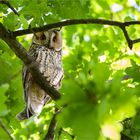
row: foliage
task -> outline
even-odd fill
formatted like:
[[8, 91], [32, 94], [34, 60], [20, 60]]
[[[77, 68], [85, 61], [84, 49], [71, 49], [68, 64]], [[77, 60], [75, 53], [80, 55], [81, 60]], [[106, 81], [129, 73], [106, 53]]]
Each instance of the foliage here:
[[[1, 98], [0, 107], [0, 118], [7, 129], [16, 139], [29, 140], [42, 140], [46, 134], [56, 105], [59, 107], [66, 105], [61, 111], [57, 117], [58, 124], [56, 130], [55, 139], [66, 140], [72, 140], [71, 134], [75, 136], [75, 140], [103, 140], [107, 139], [116, 140], [120, 140], [120, 133], [122, 132], [134, 140], [140, 139], [139, 108], [140, 96], [139, 92], [140, 88], [140, 73], [139, 68], [140, 50], [139, 43], [134, 46], [133, 50], [129, 50], [125, 39], [122, 32], [118, 28], [114, 27], [97, 25], [76, 25], [63, 28], [62, 30], [63, 40], [63, 63], [65, 75], [60, 92], [62, 93], [62, 98], [56, 102], [51, 102], [45, 106], [42, 112], [38, 118], [33, 118], [20, 122], [16, 120], [16, 115], [24, 106], [22, 95], [23, 91], [22, 86], [21, 73], [22, 63], [9, 48], [4, 41], [0, 40], [0, 94]], [[113, 1], [109, 0], [94, 0], [40, 0], [11, 0], [10, 3], [18, 12], [20, 16], [18, 16], [11, 11], [6, 5], [0, 5], [0, 22], [2, 22], [7, 29], [12, 30], [24, 29], [46, 25], [46, 24], [73, 18], [101, 18], [121, 21], [136, 20], [134, 19], [140, 20], [139, 7], [139, 1], [123, 1], [117, 0]], [[18, 39], [27, 50], [31, 42], [31, 35], [18, 37]], [[131, 38], [139, 37], [140, 28], [137, 26], [130, 26], [128, 29]], [[0, 127], [0, 139], [8, 139], [6, 132]], [[59, 135], [60, 127], [65, 130]]]

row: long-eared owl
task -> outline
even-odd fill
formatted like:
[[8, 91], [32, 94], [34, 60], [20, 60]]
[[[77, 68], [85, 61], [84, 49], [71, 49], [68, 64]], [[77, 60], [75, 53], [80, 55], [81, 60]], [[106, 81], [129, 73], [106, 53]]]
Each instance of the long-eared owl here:
[[[51, 29], [51, 30], [36, 33], [33, 35], [32, 44], [29, 50], [29, 54], [32, 56], [38, 65], [41, 73], [46, 79], [49, 83], [51, 87], [52, 86], [56, 89], [58, 90], [60, 88], [60, 84], [63, 76], [62, 59], [62, 39], [59, 30], [55, 29]], [[27, 68], [28, 67], [24, 66], [23, 69], [22, 75], [24, 92], [24, 97], [26, 105], [24, 110], [20, 113], [17, 116], [18, 119], [21, 120], [27, 119], [33, 115], [38, 115], [41, 111], [43, 107], [50, 99], [49, 95], [43, 90], [40, 87], [34, 80], [31, 74]]]

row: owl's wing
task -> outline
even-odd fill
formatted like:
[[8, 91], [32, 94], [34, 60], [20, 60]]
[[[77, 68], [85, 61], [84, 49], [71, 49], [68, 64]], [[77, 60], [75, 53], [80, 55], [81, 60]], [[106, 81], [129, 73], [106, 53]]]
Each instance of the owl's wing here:
[[[32, 77], [31, 73], [29, 71], [25, 65], [24, 65], [22, 69], [22, 81], [24, 92], [24, 99], [27, 104], [28, 94], [28, 90], [30, 85], [29, 84], [30, 80], [31, 82]], [[37, 57], [37, 56], [35, 52], [36, 52], [36, 48], [35, 50], [36, 46], [35, 48], [33, 44], [32, 44], [29, 50], [29, 54], [34, 58], [35, 61]]]
[[[25, 65], [22, 70], [22, 80], [24, 92], [24, 98], [26, 105], [26, 106], [23, 112], [21, 112], [20, 117], [24, 119], [26, 119], [30, 117], [35, 114], [37, 115], [40, 114], [41, 111], [46, 102], [48, 102], [50, 99], [51, 98], [47, 95], [46, 95], [45, 91], [41, 89], [39, 85], [37, 85], [32, 76], [30, 72]], [[39, 55], [34, 56], [35, 59], [37, 59], [37, 56]]]
[[17, 118], [20, 120], [28, 119], [31, 115], [32, 117], [32, 115], [28, 109], [27, 105], [28, 99], [28, 93], [27, 95], [28, 92], [29, 84], [27, 84], [28, 82], [26, 81], [29, 81], [31, 77], [31, 73], [30, 75], [29, 71], [26, 66], [23, 66], [22, 71], [22, 80], [24, 92], [24, 99], [26, 103], [26, 105], [23, 111], [18, 114], [17, 113]]
[[27, 97], [28, 99], [27, 94], [29, 86], [29, 82], [31, 78], [31, 75], [29, 71], [26, 66], [23, 66], [22, 71], [22, 81], [24, 92], [24, 99], [27, 104]]

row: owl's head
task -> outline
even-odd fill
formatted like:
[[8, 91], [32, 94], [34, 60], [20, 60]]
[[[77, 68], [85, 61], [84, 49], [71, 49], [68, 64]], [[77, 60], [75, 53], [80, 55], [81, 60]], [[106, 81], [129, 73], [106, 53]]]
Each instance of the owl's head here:
[[59, 30], [57, 29], [52, 29], [47, 31], [35, 33], [33, 36], [33, 43], [40, 45], [46, 46], [48, 48], [53, 49], [57, 51], [61, 50], [62, 48], [62, 38]]

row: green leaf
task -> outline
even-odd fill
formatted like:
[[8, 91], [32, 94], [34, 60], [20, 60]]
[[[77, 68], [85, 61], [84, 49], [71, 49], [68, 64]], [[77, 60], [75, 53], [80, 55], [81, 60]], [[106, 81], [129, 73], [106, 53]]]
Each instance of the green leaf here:
[[110, 72], [108, 64], [104, 63], [98, 63], [94, 66], [93, 70], [93, 74], [96, 85], [99, 91], [102, 92], [104, 90], [105, 84], [105, 83], [108, 79], [110, 75]]
[[4, 17], [3, 22], [3, 24], [8, 28], [6, 29], [14, 30], [20, 27], [20, 22], [18, 20], [18, 16], [13, 13], [10, 13], [10, 15], [9, 13], [7, 17]]
[[20, 21], [23, 25], [23, 28], [26, 29], [27, 29], [29, 25], [28, 26], [28, 22], [22, 14], [20, 17]]
[[134, 81], [139, 82], [140, 81], [140, 77], [139, 79], [140, 75], [140, 70], [139, 72], [140, 66], [138, 65], [137, 65], [135, 61], [131, 60], [132, 67], [130, 67], [126, 69], [126, 73], [133, 78]]
[[5, 102], [6, 102], [7, 98], [5, 95], [5, 92], [8, 90], [9, 86], [8, 84], [2, 84], [4, 85], [0, 85], [0, 95], [1, 99], [0, 112], [0, 117], [5, 116], [8, 112]]
[[10, 55], [13, 55], [13, 52], [10, 50], [8, 45], [1, 39], [0, 40], [0, 50], [4, 51], [2, 52], [6, 52]]

